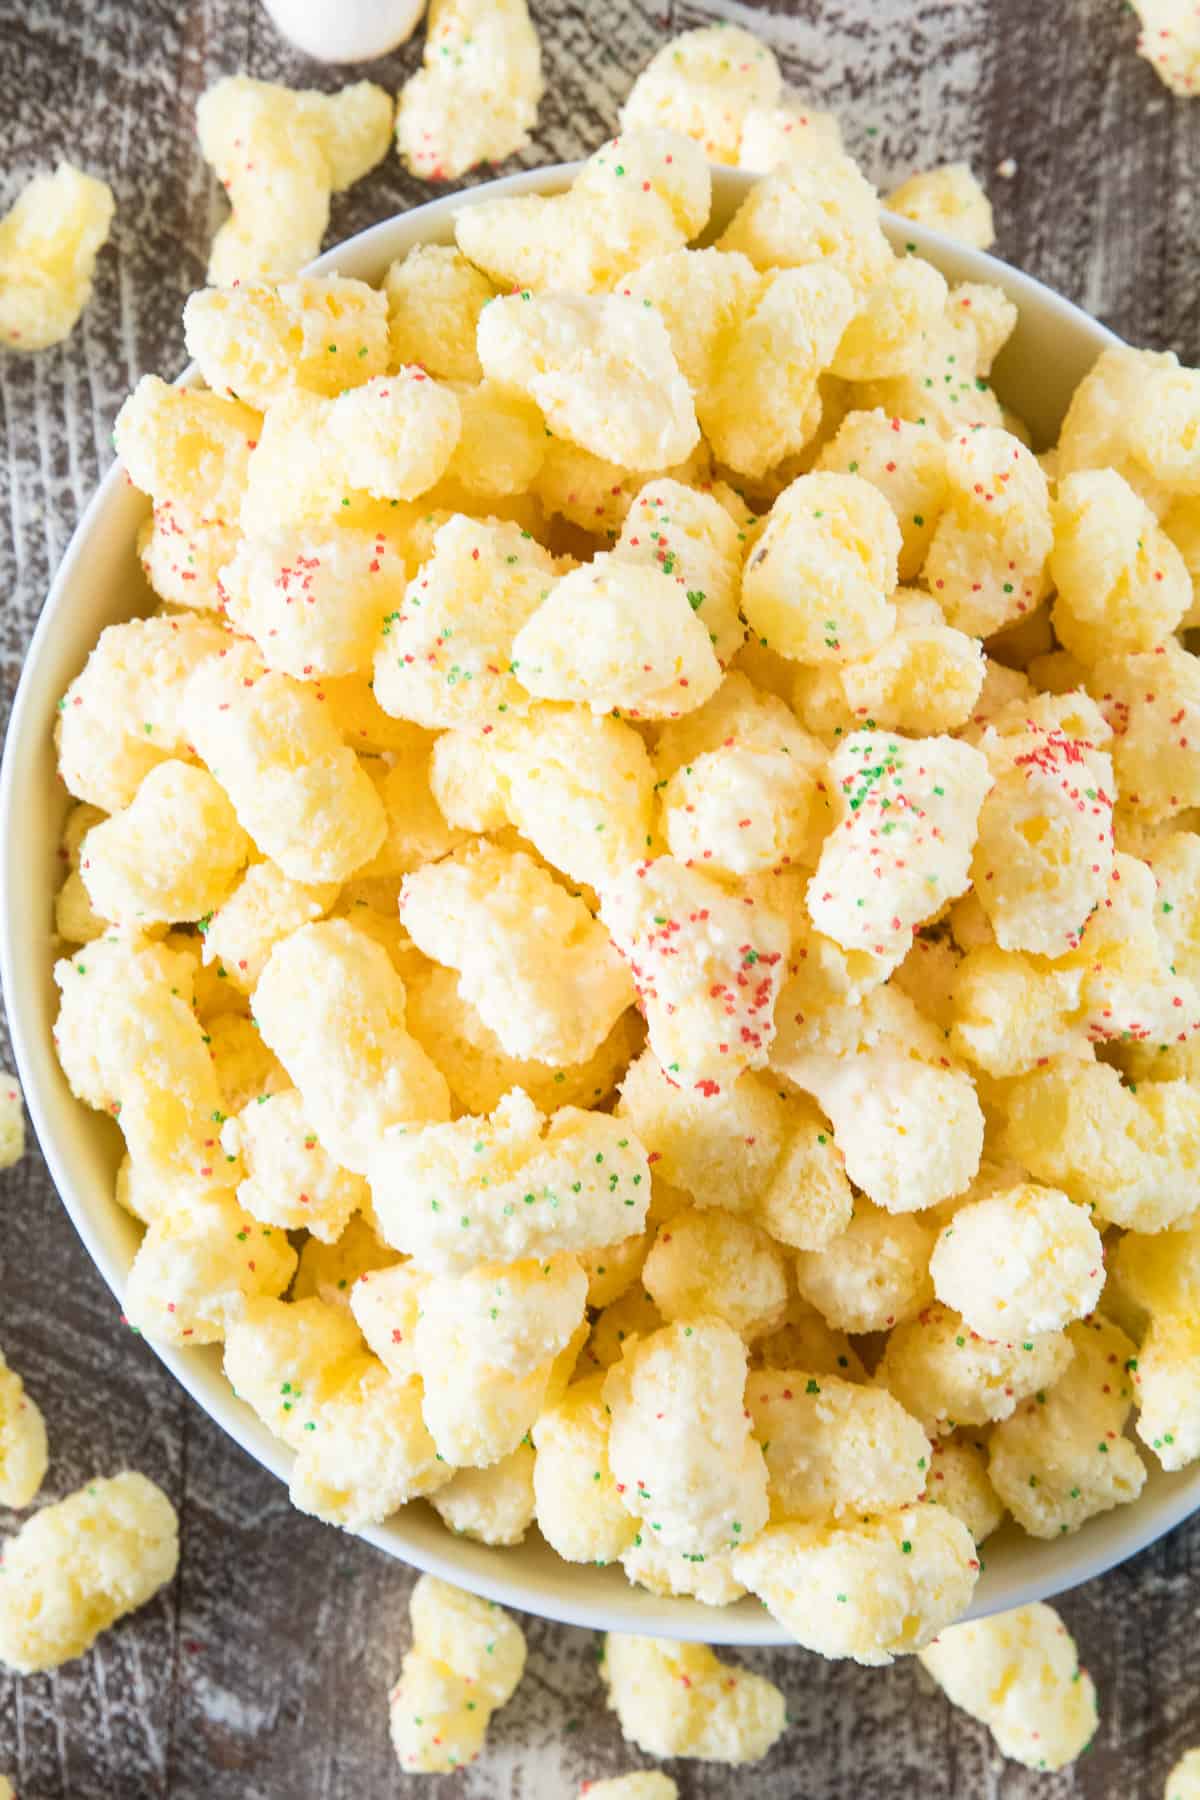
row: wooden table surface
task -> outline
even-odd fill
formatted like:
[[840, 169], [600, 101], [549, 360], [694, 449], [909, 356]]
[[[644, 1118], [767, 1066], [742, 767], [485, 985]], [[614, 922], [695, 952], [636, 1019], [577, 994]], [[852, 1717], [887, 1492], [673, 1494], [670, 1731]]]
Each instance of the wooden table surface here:
[[[121, 1328], [114, 1302], [80, 1246], [35, 1149], [0, 1181], [0, 1342], [47, 1415], [53, 1458], [44, 1498], [62, 1495], [90, 1476], [133, 1465], [161, 1482], [180, 1509], [183, 1554], [175, 1584], [86, 1658], [53, 1675], [0, 1680], [0, 1762], [26, 1800], [367, 1800], [425, 1792], [426, 1778], [400, 1776], [387, 1740], [386, 1694], [406, 1646], [409, 1570], [290, 1509], [283, 1489], [219, 1433], [141, 1343]], [[781, 55], [791, 81], [841, 117], [849, 145], [881, 186], [930, 161], [966, 157], [991, 187], [1002, 254], [1083, 304], [1129, 338], [1200, 362], [1200, 101], [1173, 100], [1134, 52], [1136, 22], [1119, 0], [799, 0], [789, 4], [640, 6], [635, 0], [534, 0], [550, 80], [529, 164], [587, 153], [611, 128], [633, 75], [667, 34], [721, 14], [756, 24]], [[0, 464], [0, 650], [5, 713], [42, 597], [77, 517], [109, 460], [112, 418], [141, 372], [175, 373], [183, 361], [180, 306], [202, 277], [218, 201], [195, 144], [192, 109], [205, 86], [228, 71], [330, 87], [338, 78], [286, 50], [253, 0], [0, 0], [0, 150], [4, 206], [32, 170], [65, 155], [111, 181], [118, 211], [92, 304], [68, 344], [33, 357], [0, 356], [4, 456]], [[695, 1764], [674, 1769], [686, 1800], [883, 1800], [917, 1794], [924, 1800], [1158, 1800], [1170, 1763], [1200, 1736], [1200, 1689], [1195, 1674], [1200, 1519], [1061, 1605], [1099, 1686], [1103, 1721], [1093, 1749], [1071, 1772], [1036, 1777], [995, 1755], [987, 1732], [950, 1708], [911, 1661], [880, 1672], [823, 1662], [798, 1650], [746, 1656], [787, 1690], [793, 1724], [767, 1761], [746, 1772]], [[494, 1721], [485, 1761], [433, 1787], [438, 1795], [558, 1800], [585, 1778], [645, 1764], [603, 1709], [592, 1635], [527, 1619], [529, 1667], [516, 1699]], [[334, 205], [331, 242], [430, 194], [392, 158]], [[363, 72], [394, 89], [417, 59], [413, 45]]]

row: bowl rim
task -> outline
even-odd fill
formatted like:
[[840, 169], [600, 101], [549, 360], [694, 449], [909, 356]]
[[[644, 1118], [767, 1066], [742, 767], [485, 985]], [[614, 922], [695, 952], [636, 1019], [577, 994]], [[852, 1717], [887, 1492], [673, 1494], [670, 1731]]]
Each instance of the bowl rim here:
[[[50, 586], [26, 652], [9, 719], [0, 776], [0, 968], [14, 1054], [25, 1101], [55, 1188], [91, 1259], [120, 1304], [127, 1274], [100, 1233], [93, 1201], [66, 1135], [61, 1140], [52, 1122], [51, 1093], [64, 1082], [36, 1004], [31, 934], [19, 928], [13, 904], [27, 859], [18, 840], [22, 792], [33, 780], [31, 760], [38, 737], [49, 728], [45, 696], [36, 690], [48, 645], [84, 572], [91, 541], [125, 480], [122, 465], [116, 461], [105, 474], [76, 525]], [[498, 1551], [456, 1536], [438, 1520], [431, 1530], [412, 1527], [409, 1508], [356, 1535], [396, 1558], [507, 1606], [570, 1625], [748, 1646], [785, 1646], [795, 1642], [751, 1597], [729, 1607], [710, 1607], [688, 1597], [662, 1598], [626, 1583], [597, 1605], [584, 1587], [578, 1600], [566, 1588], [578, 1566], [555, 1562], [566, 1574], [548, 1594], [517, 1551]], [[1141, 1501], [1106, 1516], [1110, 1528], [1089, 1537], [1089, 1528], [1044, 1548], [1045, 1571], [989, 1595], [986, 1575], [965, 1618], [976, 1617], [1054, 1595], [1095, 1577], [1135, 1555], [1200, 1508], [1199, 1464], [1139, 1513]], [[322, 254], [305, 272], [321, 274], [378, 267], [417, 242], [444, 241], [459, 210], [496, 197], [562, 191], [583, 165], [572, 161], [526, 171], [445, 195], [379, 222]], [[955, 271], [955, 278], [991, 281], [1085, 339], [1096, 353], [1122, 340], [1078, 307], [1026, 273], [906, 220], [884, 214], [888, 235]], [[209, 1417], [252, 1458], [286, 1483], [292, 1457], [233, 1394], [210, 1353], [147, 1342], [153, 1351]], [[736, 200], [761, 178], [752, 172], [713, 168], [714, 193]], [[199, 378], [190, 364], [177, 379], [188, 384]], [[80, 1115], [96, 1117], [75, 1100]]]

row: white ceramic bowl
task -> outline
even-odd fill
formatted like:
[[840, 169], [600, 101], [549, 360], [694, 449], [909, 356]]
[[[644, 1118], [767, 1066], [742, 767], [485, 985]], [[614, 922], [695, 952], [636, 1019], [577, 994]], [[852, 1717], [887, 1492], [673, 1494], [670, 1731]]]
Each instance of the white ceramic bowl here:
[[[31, 642], [13, 709], [0, 780], [0, 962], [12, 1040], [29, 1110], [57, 1188], [93, 1260], [120, 1301], [139, 1231], [111, 1196], [121, 1140], [113, 1123], [71, 1097], [50, 1041], [54, 1015], [52, 899], [61, 873], [57, 851], [67, 800], [55, 771], [52, 731], [57, 702], [107, 624], [127, 618], [147, 604], [134, 541], [147, 505], [115, 468], [106, 476], [73, 536]], [[519, 1549], [493, 1550], [450, 1534], [426, 1505], [418, 1503], [363, 1535], [380, 1549], [496, 1601], [578, 1625], [727, 1643], [774, 1644], [788, 1640], [752, 1598], [724, 1610], [658, 1597], [629, 1585], [620, 1569], [567, 1565], [534, 1534]], [[1020, 324], [996, 367], [998, 391], [1044, 442], [1053, 440], [1073, 387], [1113, 335], [1030, 277], [901, 220], [890, 220], [888, 230], [897, 245], [910, 242], [950, 278], [993, 282], [1006, 290], [1020, 308]], [[990, 1540], [972, 1614], [1001, 1610], [1060, 1592], [1126, 1559], [1200, 1508], [1199, 1467], [1171, 1478], [1155, 1468], [1138, 1503], [1098, 1517], [1077, 1534], [1052, 1543], [1034, 1542], [1010, 1526]], [[516, 176], [432, 203], [370, 229], [320, 259], [313, 268], [377, 281], [394, 258], [421, 242], [451, 242], [455, 213], [489, 195], [561, 191], [576, 172], [568, 165]], [[252, 1457], [286, 1481], [290, 1456], [226, 1384], [218, 1348], [156, 1351], [196, 1400]], [[724, 225], [751, 183], [749, 176], [714, 170], [714, 230]]]

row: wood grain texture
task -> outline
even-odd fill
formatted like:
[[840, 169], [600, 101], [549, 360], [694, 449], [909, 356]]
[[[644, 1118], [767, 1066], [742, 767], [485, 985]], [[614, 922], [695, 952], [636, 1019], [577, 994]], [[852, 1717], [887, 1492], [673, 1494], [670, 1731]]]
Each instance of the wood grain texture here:
[[[385, 1696], [407, 1641], [408, 1570], [290, 1510], [283, 1491], [214, 1428], [119, 1321], [112, 1300], [78, 1244], [36, 1151], [0, 1181], [0, 1341], [47, 1414], [54, 1457], [45, 1497], [59, 1497], [91, 1474], [136, 1465], [163, 1484], [181, 1510], [184, 1554], [174, 1587], [108, 1636], [92, 1656], [52, 1676], [0, 1680], [0, 1760], [25, 1800], [368, 1800], [427, 1791], [422, 1778], [400, 1776], [387, 1743]], [[783, 56], [789, 79], [842, 117], [849, 144], [881, 186], [932, 160], [967, 157], [990, 182], [1004, 255], [1088, 306], [1126, 336], [1200, 361], [1200, 289], [1193, 276], [1200, 235], [1200, 102], [1173, 101], [1134, 53], [1135, 20], [1113, 0], [765, 0], [760, 6], [535, 0], [551, 81], [527, 164], [584, 154], [611, 128], [632, 76], [669, 31], [722, 14], [755, 23]], [[235, 70], [327, 87], [341, 79], [289, 53], [252, 0], [1, 0], [0, 153], [5, 201], [32, 171], [65, 153], [113, 183], [119, 208], [91, 307], [68, 344], [33, 358], [0, 357], [0, 595], [0, 673], [5, 711], [48, 579], [110, 454], [110, 427], [121, 399], [141, 371], [175, 372], [183, 360], [180, 305], [201, 276], [220, 203], [196, 150], [192, 122], [196, 97], [217, 75]], [[986, 1732], [950, 1709], [911, 1662], [880, 1672], [824, 1663], [798, 1651], [746, 1656], [787, 1690], [793, 1726], [765, 1763], [748, 1772], [688, 1765], [674, 1771], [686, 1800], [882, 1800], [919, 1793], [923, 1800], [1158, 1800], [1170, 1762], [1200, 1735], [1200, 1693], [1193, 1671], [1200, 1556], [1200, 1521], [1061, 1604], [1099, 1686], [1104, 1720], [1094, 1750], [1069, 1773], [1036, 1777], [996, 1757]], [[603, 1708], [590, 1635], [528, 1620], [529, 1670], [515, 1700], [494, 1721], [486, 1762], [435, 1785], [446, 1800], [559, 1800], [587, 1777], [642, 1765]], [[334, 205], [330, 242], [430, 194], [392, 159]], [[363, 71], [394, 89], [417, 60], [416, 45]], [[991, 178], [997, 163], [1012, 157], [1015, 177]]]

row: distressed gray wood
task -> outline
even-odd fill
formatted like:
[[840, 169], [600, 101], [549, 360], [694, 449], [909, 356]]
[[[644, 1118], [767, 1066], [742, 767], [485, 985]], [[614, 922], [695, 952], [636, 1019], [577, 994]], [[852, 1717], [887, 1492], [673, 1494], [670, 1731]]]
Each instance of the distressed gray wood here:
[[[46, 1498], [130, 1464], [162, 1482], [181, 1510], [184, 1555], [173, 1588], [105, 1638], [93, 1656], [52, 1676], [0, 1680], [0, 1759], [26, 1800], [362, 1800], [424, 1792], [424, 1778], [399, 1776], [387, 1743], [385, 1696], [406, 1643], [409, 1572], [360, 1544], [291, 1512], [281, 1489], [218, 1432], [120, 1323], [112, 1300], [77, 1242], [36, 1151], [0, 1181], [0, 1341], [47, 1414], [53, 1457]], [[783, 56], [790, 78], [842, 117], [850, 146], [882, 185], [931, 160], [966, 156], [990, 182], [1004, 255], [1079, 300], [1127, 336], [1200, 361], [1200, 102], [1174, 102], [1134, 53], [1135, 20], [1113, 0], [765, 0], [761, 6], [534, 0], [551, 78], [529, 164], [584, 153], [611, 127], [632, 75], [667, 32], [720, 14], [756, 22]], [[193, 141], [193, 104], [207, 82], [231, 70], [328, 87], [339, 78], [287, 52], [254, 0], [1, 0], [0, 152], [4, 202], [24, 177], [63, 154], [108, 177], [119, 206], [91, 308], [67, 345], [29, 359], [0, 355], [0, 595], [0, 674], [5, 712], [47, 580], [103, 467], [118, 403], [141, 371], [175, 372], [183, 360], [179, 308], [202, 274], [217, 202]], [[793, 1726], [767, 1761], [750, 1772], [698, 1766], [676, 1770], [686, 1800], [882, 1800], [919, 1793], [923, 1800], [1157, 1800], [1172, 1759], [1200, 1737], [1200, 1693], [1193, 1671], [1200, 1521], [1061, 1605], [1100, 1687], [1104, 1721], [1094, 1749], [1071, 1773], [1036, 1778], [995, 1756], [986, 1732], [949, 1708], [912, 1664], [874, 1672], [825, 1664], [798, 1651], [746, 1656], [788, 1691]], [[591, 1635], [529, 1620], [530, 1667], [516, 1699], [493, 1723], [486, 1762], [436, 1785], [439, 1795], [557, 1800], [586, 1777], [641, 1765], [603, 1709]], [[334, 205], [331, 242], [430, 193], [391, 160]], [[363, 71], [394, 88], [417, 59], [413, 46]], [[991, 176], [1005, 158], [1018, 163], [1012, 180]]]

